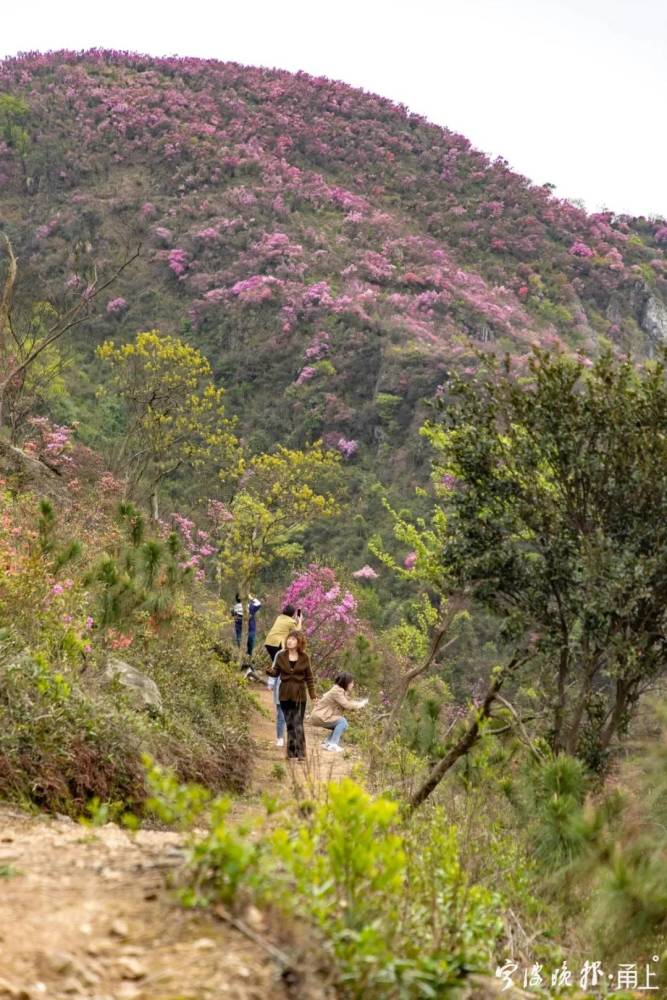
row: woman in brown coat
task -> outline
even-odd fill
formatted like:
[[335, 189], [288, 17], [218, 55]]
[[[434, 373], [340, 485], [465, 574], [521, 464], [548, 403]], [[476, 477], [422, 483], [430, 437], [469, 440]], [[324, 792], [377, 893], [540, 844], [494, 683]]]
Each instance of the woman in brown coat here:
[[266, 671], [272, 676], [280, 678], [279, 698], [287, 729], [287, 758], [306, 760], [306, 749], [304, 727], [304, 720], [307, 696], [314, 701], [316, 697], [315, 693], [314, 680], [309, 657], [305, 651], [306, 639], [301, 631], [291, 631], [285, 641], [285, 649], [276, 656], [272, 666]]

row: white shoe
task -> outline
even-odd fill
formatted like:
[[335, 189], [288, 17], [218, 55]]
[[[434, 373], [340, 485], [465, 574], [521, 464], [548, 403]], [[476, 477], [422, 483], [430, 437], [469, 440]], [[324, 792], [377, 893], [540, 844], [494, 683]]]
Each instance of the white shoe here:
[[284, 738], [279, 738], [277, 739], [276, 740], [276, 747], [282, 748], [285, 744], [284, 743]]
[[341, 753], [344, 752], [342, 747], [336, 744], [327, 744], [326, 749], [333, 752], [337, 752]]

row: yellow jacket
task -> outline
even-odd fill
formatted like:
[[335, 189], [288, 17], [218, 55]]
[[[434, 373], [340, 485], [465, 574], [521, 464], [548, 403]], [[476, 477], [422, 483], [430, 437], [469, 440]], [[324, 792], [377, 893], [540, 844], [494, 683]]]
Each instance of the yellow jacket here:
[[284, 614], [278, 615], [264, 641], [265, 645], [284, 648], [286, 638], [291, 631], [301, 631], [302, 623], [291, 617]]

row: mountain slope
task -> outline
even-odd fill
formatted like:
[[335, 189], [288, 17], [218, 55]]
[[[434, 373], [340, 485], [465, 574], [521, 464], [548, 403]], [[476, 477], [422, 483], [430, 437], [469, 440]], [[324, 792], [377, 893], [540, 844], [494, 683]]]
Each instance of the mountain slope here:
[[125, 53], [94, 51], [23, 56], [0, 63], [0, 217], [23, 262], [24, 289], [43, 288], [59, 304], [83, 287], [94, 261], [101, 269], [135, 241], [142, 241], [142, 258], [112, 291], [104, 314], [88, 324], [78, 340], [88, 353], [104, 336], [126, 337], [145, 327], [185, 333], [207, 353], [258, 447], [279, 439], [298, 445], [321, 435], [350, 458], [359, 446], [386, 455], [423, 416], [418, 403], [434, 393], [452, 364], [472, 369], [477, 349], [508, 349], [521, 367], [533, 342], [593, 353], [602, 335], [623, 348], [649, 354], [667, 334], [667, 227], [660, 221], [586, 213], [512, 172], [503, 160], [491, 162], [463, 137], [435, 126], [383, 99], [322, 78], [193, 59], [156, 59]]

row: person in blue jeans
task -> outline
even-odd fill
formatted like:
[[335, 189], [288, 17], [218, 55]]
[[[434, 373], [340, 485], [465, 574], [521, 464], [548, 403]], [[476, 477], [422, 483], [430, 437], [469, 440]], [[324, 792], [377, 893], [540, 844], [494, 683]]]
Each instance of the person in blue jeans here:
[[284, 741], [286, 722], [284, 714], [280, 704], [280, 698], [279, 694], [280, 688], [280, 677], [269, 677], [269, 687], [272, 691], [273, 700], [276, 711], [276, 747], [284, 747]]
[[326, 751], [342, 752], [340, 741], [349, 724], [343, 712], [359, 710], [368, 704], [368, 699], [355, 700], [349, 697], [354, 686], [354, 680], [351, 674], [341, 673], [335, 678], [334, 685], [316, 703], [308, 721], [312, 725], [331, 730], [331, 735], [321, 744]]
[[[248, 608], [249, 619], [248, 624], [247, 649], [248, 656], [252, 656], [256, 640], [257, 623], [256, 618], [257, 613], [262, 605], [260, 601], [253, 595], [249, 595]], [[243, 603], [239, 594], [236, 594], [235, 603], [232, 609], [232, 615], [234, 620], [235, 636], [235, 641], [237, 646], [241, 645], [244, 610]]]

